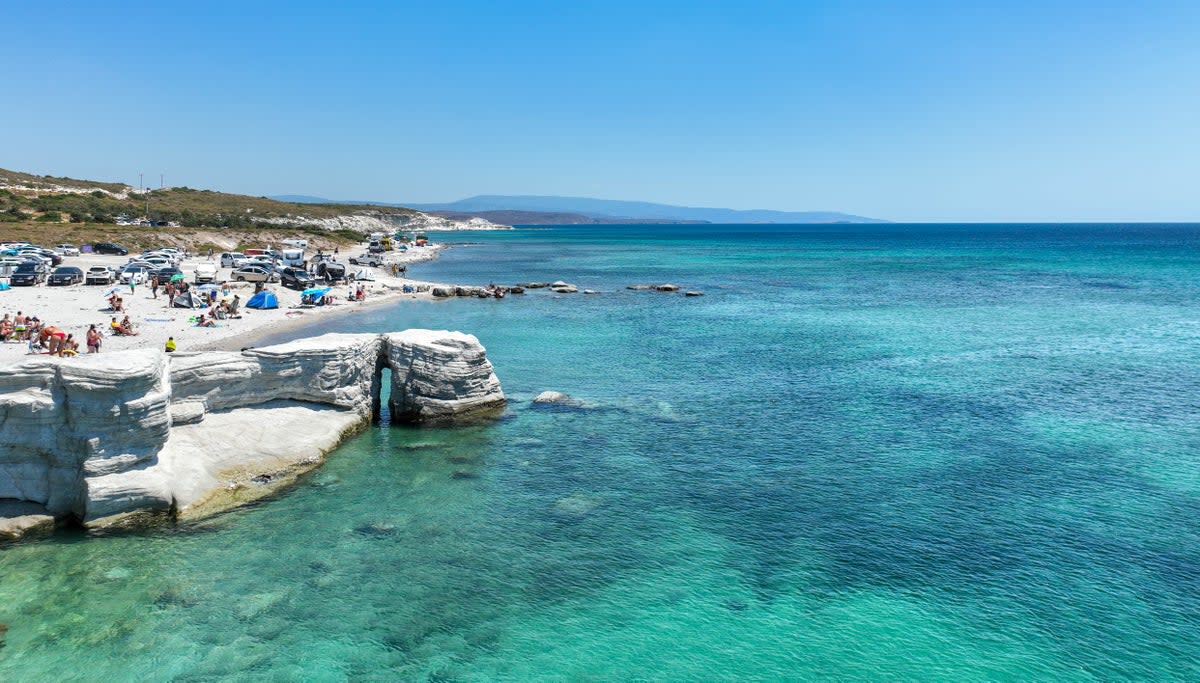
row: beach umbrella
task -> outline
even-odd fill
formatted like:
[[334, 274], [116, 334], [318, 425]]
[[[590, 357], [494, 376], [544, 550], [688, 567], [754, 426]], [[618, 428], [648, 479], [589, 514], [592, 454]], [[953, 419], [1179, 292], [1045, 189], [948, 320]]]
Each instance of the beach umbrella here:
[[170, 279], [171, 282], [176, 282], [184, 280], [185, 276], [181, 273], [172, 276]]
[[310, 288], [302, 291], [300, 295], [305, 296], [322, 297], [330, 291], [331, 291], [331, 288]]
[[103, 297], [107, 297], [113, 294], [124, 290], [124, 287], [120, 286], [111, 288], [102, 295]]
[[196, 288], [201, 291], [216, 291], [220, 288], [215, 284], [210, 283], [201, 285]]

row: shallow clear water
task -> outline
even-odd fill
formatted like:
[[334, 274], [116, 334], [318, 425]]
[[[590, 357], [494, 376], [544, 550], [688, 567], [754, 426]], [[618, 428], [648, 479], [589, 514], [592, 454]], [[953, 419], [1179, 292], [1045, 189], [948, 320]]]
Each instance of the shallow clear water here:
[[[499, 301], [457, 300], [365, 310], [335, 324], [336, 329], [383, 330], [417, 326], [468, 330], [482, 339], [513, 402], [509, 417], [493, 425], [454, 430], [374, 428], [337, 451], [324, 468], [273, 501], [176, 532], [102, 537], [69, 536], [0, 549], [0, 621], [11, 626], [0, 656], [0, 679], [353, 680], [630, 679], [1197, 679], [1200, 669], [1200, 226], [581, 226], [453, 236], [462, 245], [410, 273], [415, 277], [470, 283], [564, 279], [602, 293], [556, 297], [543, 290]], [[587, 411], [534, 410], [528, 399], [548, 388], [586, 399]], [[665, 281], [706, 292], [699, 298], [624, 290], [626, 284]]]

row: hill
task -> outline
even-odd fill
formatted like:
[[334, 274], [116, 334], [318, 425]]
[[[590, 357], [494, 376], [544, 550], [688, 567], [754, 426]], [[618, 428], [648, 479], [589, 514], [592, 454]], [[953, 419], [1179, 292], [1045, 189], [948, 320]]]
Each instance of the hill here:
[[725, 208], [688, 207], [646, 202], [612, 200], [588, 198], [527, 195], [510, 196], [496, 195], [481, 195], [446, 204], [408, 204], [413, 208], [425, 211], [448, 212], [477, 215], [482, 212], [501, 211], [517, 211], [579, 214], [601, 222], [615, 219], [621, 222], [642, 220], [682, 222], [701, 222], [727, 224], [768, 223], [875, 223], [887, 221], [837, 212], [813, 211], [738, 210]]
[[462, 222], [432, 215], [409, 208], [359, 204], [318, 204], [280, 201], [273, 199], [182, 187], [142, 190], [123, 184], [38, 175], [0, 169], [0, 225], [32, 223], [50, 225], [61, 223], [99, 225], [138, 225], [203, 229], [287, 229], [329, 234], [356, 241], [369, 232], [389, 232], [399, 229], [419, 231], [500, 228], [485, 221]]

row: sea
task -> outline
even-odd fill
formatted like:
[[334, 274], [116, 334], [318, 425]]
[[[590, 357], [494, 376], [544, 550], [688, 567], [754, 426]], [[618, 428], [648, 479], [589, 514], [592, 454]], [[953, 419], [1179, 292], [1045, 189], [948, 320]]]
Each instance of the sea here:
[[[412, 278], [476, 285], [565, 280], [582, 292], [560, 296], [541, 288], [498, 300], [405, 301], [366, 309], [293, 335], [422, 327], [468, 331], [481, 339], [510, 400], [506, 415], [493, 423], [454, 428], [373, 427], [336, 450], [323, 467], [268, 501], [177, 529], [94, 536], [73, 532], [0, 549], [0, 621], [8, 626], [0, 658], [2, 681], [567, 681], [1200, 680], [1200, 225], [881, 225], [584, 225], [433, 235], [451, 245], [436, 262], [409, 267]], [[530, 399], [548, 389], [578, 398], [579, 407], [538, 407]], [[673, 283], [704, 296], [626, 289], [638, 283]]]

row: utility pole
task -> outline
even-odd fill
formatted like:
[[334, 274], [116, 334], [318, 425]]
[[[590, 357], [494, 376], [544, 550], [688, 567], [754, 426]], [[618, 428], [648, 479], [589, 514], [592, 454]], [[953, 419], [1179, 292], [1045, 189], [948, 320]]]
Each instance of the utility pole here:
[[160, 173], [160, 190], [164, 188], [164, 183], [163, 179], [165, 174], [164, 173]]
[[143, 190], [144, 188], [144, 183], [143, 178], [144, 174], [143, 172], [139, 172], [139, 190]]

